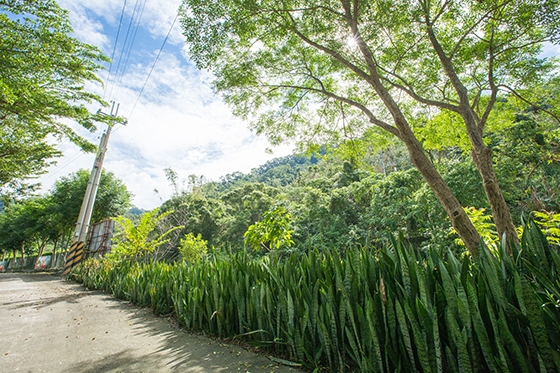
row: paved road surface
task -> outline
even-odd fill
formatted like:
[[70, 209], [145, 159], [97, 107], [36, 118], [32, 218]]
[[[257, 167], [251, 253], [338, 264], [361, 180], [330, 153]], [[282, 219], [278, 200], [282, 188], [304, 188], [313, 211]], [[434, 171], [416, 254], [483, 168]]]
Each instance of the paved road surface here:
[[251, 353], [237, 346], [230, 346], [199, 336], [189, 334], [179, 329], [163, 318], [156, 318], [148, 311], [114, 299], [104, 293], [87, 290], [79, 285], [62, 280], [59, 276], [45, 273], [0, 273], [0, 372], [196, 372], [255, 372], [296, 373], [295, 369], [277, 365], [265, 357]]

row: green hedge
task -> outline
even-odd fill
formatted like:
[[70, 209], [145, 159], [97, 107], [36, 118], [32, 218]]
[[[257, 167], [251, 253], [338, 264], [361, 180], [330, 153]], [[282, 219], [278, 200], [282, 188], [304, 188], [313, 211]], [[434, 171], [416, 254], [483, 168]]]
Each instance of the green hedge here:
[[520, 249], [513, 249], [513, 259], [506, 255], [503, 245], [496, 258], [486, 249], [481, 249], [481, 258], [458, 257], [450, 252], [431, 252], [423, 254], [407, 247], [402, 240], [393, 240], [391, 247], [377, 252], [365, 249], [348, 251], [342, 258], [336, 251], [311, 253], [271, 264], [251, 259], [242, 252], [220, 261], [208, 260], [193, 264], [136, 263], [126, 262], [117, 266], [90, 260], [72, 272], [72, 277], [91, 288], [102, 289], [142, 306], [151, 306], [156, 314], [175, 313], [180, 323], [190, 330], [199, 330], [223, 337], [236, 337], [260, 346], [267, 346], [279, 355], [306, 365], [329, 367], [332, 371], [397, 372], [560, 372], [560, 285], [559, 280], [560, 258], [557, 248], [550, 247], [536, 226], [531, 222], [526, 228]]

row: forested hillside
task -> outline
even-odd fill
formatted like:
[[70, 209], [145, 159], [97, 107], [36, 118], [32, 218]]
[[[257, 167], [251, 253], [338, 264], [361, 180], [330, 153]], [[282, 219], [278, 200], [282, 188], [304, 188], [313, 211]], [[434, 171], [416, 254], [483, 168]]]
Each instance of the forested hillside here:
[[[213, 247], [239, 251], [244, 245], [244, 234], [250, 226], [262, 220], [265, 213], [281, 206], [291, 214], [289, 228], [292, 232], [293, 245], [282, 249], [288, 252], [304, 252], [318, 247], [342, 250], [357, 246], [386, 244], [388, 234], [400, 234], [415, 247], [421, 250], [431, 247], [453, 247], [462, 251], [445, 212], [418, 171], [408, 161], [402, 146], [394, 144], [387, 148], [353, 159], [336, 150], [309, 158], [293, 156], [275, 159], [245, 175], [240, 173], [225, 176], [217, 182], [211, 182], [183, 190], [162, 205], [161, 212], [174, 211], [167, 217], [177, 225], [185, 226], [181, 233], [199, 235]], [[495, 154], [497, 175], [517, 225], [521, 224], [521, 215], [529, 216], [532, 211], [544, 211], [551, 214], [560, 212], [559, 185], [557, 181], [560, 175], [558, 130], [550, 128], [546, 122], [538, 122], [538, 116], [516, 115], [514, 123], [506, 129], [489, 133], [488, 141]], [[428, 151], [430, 158], [464, 208], [486, 209], [481, 216], [489, 217], [489, 209], [479, 173], [467, 154], [457, 146]], [[497, 231], [491, 225], [488, 229], [495, 235]]]

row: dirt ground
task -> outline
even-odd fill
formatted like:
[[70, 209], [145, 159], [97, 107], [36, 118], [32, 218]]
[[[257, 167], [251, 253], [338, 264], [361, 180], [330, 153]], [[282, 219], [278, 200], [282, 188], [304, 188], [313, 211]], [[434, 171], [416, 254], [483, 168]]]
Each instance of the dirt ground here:
[[80, 285], [62, 280], [59, 275], [44, 273], [0, 273], [0, 372], [254, 372], [296, 373], [297, 369], [275, 363], [266, 357], [249, 352], [238, 346], [224, 344], [201, 336], [189, 334], [173, 325], [170, 321], [160, 317], [155, 317], [148, 311], [114, 299], [108, 295], [97, 291], [89, 291]]

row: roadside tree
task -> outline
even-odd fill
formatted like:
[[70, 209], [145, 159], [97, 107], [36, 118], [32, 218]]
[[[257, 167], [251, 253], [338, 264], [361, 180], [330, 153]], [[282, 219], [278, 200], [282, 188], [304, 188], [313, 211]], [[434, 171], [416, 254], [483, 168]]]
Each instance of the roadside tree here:
[[24, 193], [27, 186], [24, 180], [42, 173], [48, 165], [52, 163], [52, 158], [62, 155], [52, 145], [55, 139], [67, 138], [86, 151], [94, 151], [96, 147], [80, 136], [68, 125], [68, 121], [74, 121], [90, 131], [96, 130], [95, 122], [108, 122], [113, 119], [90, 112], [86, 104], [107, 105], [102, 99], [85, 88], [86, 83], [100, 82], [96, 74], [107, 59], [96, 47], [81, 42], [70, 36], [72, 32], [67, 11], [61, 8], [52, 0], [0, 0], [0, 188], [3, 194], [16, 192]]
[[477, 255], [480, 237], [464, 210], [427, 155], [415, 132], [425, 118], [432, 118], [442, 113], [452, 113], [468, 135], [473, 162], [479, 172], [499, 235], [505, 234], [510, 241], [518, 242], [509, 207], [502, 194], [492, 163], [492, 152], [484, 140], [486, 125], [501, 92], [509, 92], [524, 98], [531, 105], [538, 107], [537, 98], [523, 90], [549, 78], [555, 67], [551, 61], [538, 58], [542, 42], [558, 40], [560, 17], [558, 1], [542, 0], [435, 1], [305, 0], [224, 0], [218, 1], [184, 0], [181, 12], [182, 24], [191, 57], [198, 67], [208, 69], [216, 75], [215, 85], [238, 115], [249, 120], [257, 134], [265, 134], [274, 145], [293, 138], [304, 148], [329, 142], [335, 144], [358, 138], [371, 129], [397, 138], [405, 144], [412, 162], [418, 169], [444, 208], [454, 227], [471, 253]]
[[[90, 172], [82, 169], [59, 179], [55, 184], [50, 192], [54, 207], [53, 213], [56, 217], [57, 225], [63, 237], [69, 240], [73, 232], [79, 213], [88, 183]], [[111, 172], [103, 171], [100, 180], [95, 204], [92, 215], [91, 222], [93, 223], [101, 221], [109, 217], [114, 217], [125, 214], [130, 207], [130, 201], [132, 194], [127, 190], [126, 185]]]

